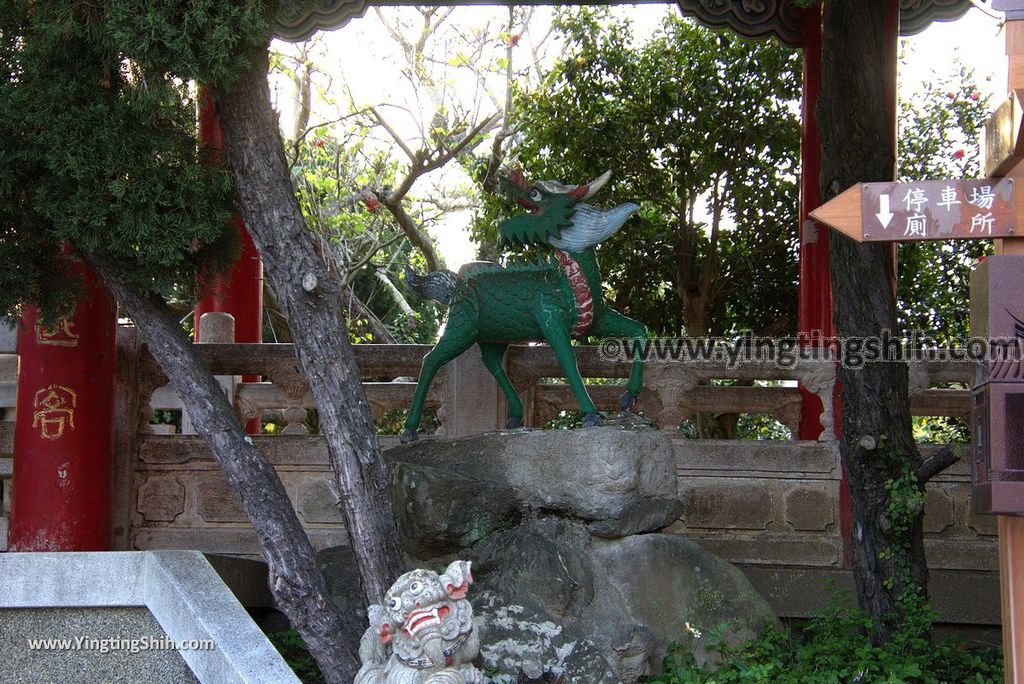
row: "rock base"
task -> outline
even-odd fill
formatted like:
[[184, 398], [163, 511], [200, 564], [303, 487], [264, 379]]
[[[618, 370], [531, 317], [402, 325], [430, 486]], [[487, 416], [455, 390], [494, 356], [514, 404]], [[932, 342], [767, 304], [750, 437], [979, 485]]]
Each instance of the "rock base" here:
[[[631, 682], [658, 670], [671, 642], [687, 643], [699, 663], [708, 660], [707, 631], [716, 628], [734, 645], [750, 638], [777, 621], [769, 606], [738, 569], [681, 536], [659, 532], [677, 519], [681, 508], [677, 493], [675, 461], [670, 438], [655, 430], [596, 428], [570, 431], [516, 431], [449, 440], [431, 440], [398, 447], [385, 454], [391, 472], [395, 507], [410, 566], [438, 567], [457, 557], [473, 562], [474, 585], [469, 595], [480, 628], [482, 667], [500, 674], [491, 681], [514, 682], [524, 660], [538, 660], [546, 671], [585, 684]], [[337, 548], [320, 554], [332, 596], [348, 614], [359, 597], [353, 591], [354, 563], [347, 549]]]

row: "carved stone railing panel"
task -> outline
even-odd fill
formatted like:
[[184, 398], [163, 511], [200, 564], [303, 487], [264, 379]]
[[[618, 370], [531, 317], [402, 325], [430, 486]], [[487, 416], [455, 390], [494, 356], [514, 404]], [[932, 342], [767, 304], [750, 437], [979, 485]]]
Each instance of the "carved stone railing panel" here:
[[[731, 365], [721, 361], [682, 359], [669, 362], [649, 362], [645, 368], [645, 386], [636, 407], [660, 426], [670, 430], [696, 413], [742, 413], [771, 415], [792, 431], [798, 427], [801, 404], [796, 382], [822, 400], [823, 441], [832, 435], [835, 367], [827, 358], [800, 359], [792, 367], [761, 360], [740, 361]], [[270, 409], [284, 412], [287, 434], [304, 434], [307, 412], [315, 408], [305, 380], [299, 370], [292, 345], [203, 344], [196, 350], [217, 376], [262, 375], [268, 382], [235, 385], [235, 407], [243, 422]], [[494, 384], [470, 351], [466, 358], [444, 367], [432, 385], [425, 407], [436, 412], [442, 423], [439, 434], [459, 434], [503, 426], [504, 399], [494, 389], [466, 391], [462, 385]], [[410, 405], [422, 357], [431, 348], [427, 345], [355, 345], [354, 351], [370, 407], [376, 420], [389, 410], [405, 409]], [[509, 375], [524, 399], [526, 425], [540, 427], [563, 411], [576, 409], [576, 401], [568, 386], [543, 380], [563, 376], [556, 359], [547, 345], [512, 345], [505, 358]], [[953, 385], [968, 387], [974, 379], [975, 365], [967, 362], [914, 362], [909, 364], [911, 414], [966, 417], [970, 409], [968, 389], [936, 389]], [[602, 357], [597, 346], [577, 346], [578, 369], [585, 378], [626, 379], [630, 364]], [[591, 384], [587, 386], [600, 410], [615, 413], [623, 385]], [[154, 384], [167, 382], [151, 362], [140, 366], [140, 393], [148, 397]], [[153, 408], [181, 408], [168, 388], [155, 393]], [[712, 384], [716, 380], [740, 381], [739, 385]], [[151, 411], [148, 405], [140, 414], [147, 424]], [[772, 381], [768, 387], [754, 381]]]
[[[821, 439], [832, 439], [833, 394], [835, 383], [835, 364], [827, 357], [801, 359], [791, 367], [764, 360], [739, 361], [733, 364], [701, 358], [681, 358], [674, 361], [652, 361], [645, 365], [643, 390], [636, 407], [664, 429], [672, 429], [696, 413], [711, 412], [760, 413], [770, 414], [792, 430], [798, 428], [801, 400], [796, 387], [753, 386], [754, 381], [797, 381], [822, 400], [823, 409], [820, 419], [824, 428]], [[552, 350], [545, 346], [511, 346], [505, 359], [510, 378], [520, 391], [528, 387], [538, 378], [562, 376]], [[602, 358], [599, 347], [581, 346], [576, 348], [578, 366], [584, 378], [627, 378], [630, 368], [628, 363]], [[535, 388], [531, 397], [534, 414], [527, 424], [540, 425], [563, 410], [575, 408], [575, 400], [567, 389], [551, 389], [544, 387], [538, 392]], [[603, 403], [596, 396], [617, 396], [625, 390], [620, 385], [608, 390], [596, 385], [588, 386], [598, 407], [603, 410], [616, 411], [617, 402]], [[721, 386], [708, 384], [713, 380], [734, 380], [746, 382], [747, 386]]]

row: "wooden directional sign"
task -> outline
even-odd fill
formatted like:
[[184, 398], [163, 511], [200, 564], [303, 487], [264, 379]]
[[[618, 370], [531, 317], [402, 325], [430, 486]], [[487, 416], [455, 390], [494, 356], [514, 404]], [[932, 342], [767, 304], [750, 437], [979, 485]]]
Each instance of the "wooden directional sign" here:
[[998, 106], [990, 116], [985, 124], [983, 149], [984, 155], [983, 167], [987, 177], [1003, 177], [1015, 166], [1024, 160], [1024, 138], [1020, 135], [1022, 120], [1024, 116], [1024, 90], [1014, 90], [1005, 101]]
[[924, 181], [905, 183], [865, 183], [854, 186], [810, 213], [814, 219], [858, 241], [909, 241], [951, 239], [987, 239], [1014, 236], [1016, 221], [1013, 178], [997, 179]]

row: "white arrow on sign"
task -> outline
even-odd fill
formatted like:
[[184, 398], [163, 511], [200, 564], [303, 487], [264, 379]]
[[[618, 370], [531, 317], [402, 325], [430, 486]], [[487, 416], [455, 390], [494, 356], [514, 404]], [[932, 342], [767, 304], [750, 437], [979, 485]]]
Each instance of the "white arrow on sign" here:
[[886, 229], [895, 215], [890, 210], [890, 196], [887, 194], [881, 194], [879, 198], [880, 204], [880, 209], [876, 216], [881, 224], [883, 229]]

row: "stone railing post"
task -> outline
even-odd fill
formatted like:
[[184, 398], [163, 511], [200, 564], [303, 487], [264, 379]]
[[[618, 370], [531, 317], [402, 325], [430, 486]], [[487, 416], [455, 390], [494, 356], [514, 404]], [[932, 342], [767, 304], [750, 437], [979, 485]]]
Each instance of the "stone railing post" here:
[[495, 380], [482, 362], [479, 346], [475, 345], [448, 364], [442, 392], [443, 421], [438, 433], [448, 437], [458, 437], [501, 429], [505, 425], [506, 402]]
[[[201, 335], [196, 344], [233, 344], [235, 340], [235, 321], [233, 315], [222, 312], [209, 312], [202, 315], [199, 328]], [[227, 396], [229, 403], [234, 404], [236, 386], [241, 380], [240, 376], [215, 376]], [[182, 434], [196, 434], [187, 410], [182, 410]]]
[[7, 550], [8, 524], [12, 499], [13, 444], [14, 422], [16, 418], [16, 396], [18, 360], [17, 355], [17, 331], [15, 326], [9, 326], [0, 321], [0, 503], [0, 551]]

